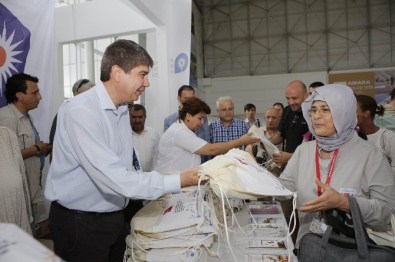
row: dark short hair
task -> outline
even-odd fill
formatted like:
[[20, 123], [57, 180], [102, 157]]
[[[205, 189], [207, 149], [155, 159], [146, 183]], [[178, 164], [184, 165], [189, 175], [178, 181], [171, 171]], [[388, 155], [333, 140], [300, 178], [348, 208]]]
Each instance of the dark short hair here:
[[251, 110], [252, 109], [256, 109], [255, 105], [251, 103], [249, 103], [244, 106], [244, 111]]
[[23, 73], [19, 73], [14, 75], [13, 75], [7, 80], [5, 92], [4, 93], [8, 104], [13, 103], [17, 101], [16, 93], [21, 92], [26, 94], [27, 86], [26, 82], [29, 81], [36, 83], [40, 80], [36, 77]]
[[324, 83], [317, 81], [318, 82], [314, 82], [309, 85], [309, 87], [316, 88], [323, 86], [324, 86]]
[[146, 115], [146, 109], [143, 105], [139, 104], [134, 104], [130, 106], [129, 109], [130, 110], [134, 109], [132, 110], [136, 111], [143, 111], [145, 117]]
[[196, 97], [190, 97], [185, 100], [179, 107], [179, 119], [184, 120], [186, 116], [187, 112], [193, 116], [201, 112], [208, 114], [212, 113], [210, 108], [205, 102], [200, 99]]
[[182, 85], [178, 90], [178, 96], [181, 97], [183, 91], [185, 90], [189, 90], [194, 92], [195, 94], [195, 91], [193, 87], [188, 85]]
[[283, 109], [284, 109], [284, 105], [280, 102], [275, 102], [273, 105], [273, 107], [277, 105], [278, 105]]
[[381, 115], [383, 115], [384, 111], [384, 110], [383, 106], [378, 106], [376, 101], [373, 97], [365, 95], [357, 95], [356, 98], [357, 102], [360, 107], [362, 111], [369, 111], [372, 119], [374, 119], [374, 118], [376, 114]]
[[395, 98], [395, 88], [393, 88], [391, 92], [391, 100], [394, 100]]
[[104, 82], [110, 79], [111, 68], [115, 65], [119, 66], [126, 73], [127, 73], [134, 68], [141, 65], [145, 65], [151, 67], [153, 66], [153, 60], [145, 49], [136, 43], [130, 40], [125, 40], [121, 39], [116, 41], [108, 46], [105, 51], [101, 63], [101, 69], [100, 80]]

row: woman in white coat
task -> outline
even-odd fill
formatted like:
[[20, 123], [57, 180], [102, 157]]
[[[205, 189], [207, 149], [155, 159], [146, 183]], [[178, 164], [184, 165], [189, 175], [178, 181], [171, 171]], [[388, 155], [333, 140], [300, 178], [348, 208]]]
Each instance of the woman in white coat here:
[[204, 101], [196, 97], [191, 97], [181, 104], [179, 108], [179, 121], [171, 125], [162, 136], [159, 143], [158, 151], [158, 159], [156, 164], [154, 170], [164, 174], [171, 174], [187, 168], [191, 168], [199, 166], [201, 162], [201, 155], [216, 155], [225, 153], [231, 149], [258, 142], [260, 139], [248, 134], [244, 135], [238, 139], [232, 140], [227, 142], [209, 143], [195, 135], [195, 131], [204, 124], [204, 117], [212, 112], [210, 108]]

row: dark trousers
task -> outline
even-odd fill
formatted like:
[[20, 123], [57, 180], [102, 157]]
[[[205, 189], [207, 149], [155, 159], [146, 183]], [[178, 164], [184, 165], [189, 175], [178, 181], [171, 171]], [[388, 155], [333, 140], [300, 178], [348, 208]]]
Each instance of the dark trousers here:
[[84, 212], [68, 209], [60, 205], [56, 202], [51, 203], [49, 218], [49, 224], [54, 243], [54, 252], [63, 259], [69, 262], [91, 262], [106, 262], [110, 261], [119, 262], [123, 262], [123, 257], [126, 247], [125, 239], [127, 235], [126, 225], [123, 211], [108, 213], [102, 213]]

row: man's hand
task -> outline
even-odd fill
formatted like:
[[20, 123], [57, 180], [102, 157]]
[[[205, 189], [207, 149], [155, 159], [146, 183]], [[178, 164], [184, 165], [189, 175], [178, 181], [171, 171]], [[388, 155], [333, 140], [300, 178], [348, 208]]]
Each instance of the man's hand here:
[[52, 145], [47, 143], [45, 143], [42, 141], [39, 142], [35, 144], [40, 148], [40, 152], [44, 155], [47, 156], [52, 150]]
[[337, 192], [336, 190], [316, 179], [316, 184], [321, 187], [322, 195], [311, 201], [308, 201], [302, 204], [302, 205], [299, 209], [300, 211], [309, 213], [314, 212], [322, 211], [334, 208], [340, 209], [344, 211], [349, 211], [349, 203], [347, 197]]
[[282, 151], [279, 153], [274, 153], [273, 156], [273, 162], [274, 162], [278, 165], [283, 165], [287, 164], [287, 163], [292, 156], [294, 154]]
[[197, 185], [199, 180], [199, 178], [197, 174], [199, 169], [200, 168], [195, 168], [191, 169], [187, 169], [182, 172], [181, 171], [180, 177], [181, 183], [181, 187], [185, 187]]

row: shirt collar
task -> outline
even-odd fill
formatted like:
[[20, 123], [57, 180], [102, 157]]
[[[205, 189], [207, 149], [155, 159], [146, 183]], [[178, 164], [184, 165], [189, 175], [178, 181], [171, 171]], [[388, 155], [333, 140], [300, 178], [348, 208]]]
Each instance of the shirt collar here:
[[132, 132], [133, 134], [139, 136], [144, 134], [142, 133], [146, 133], [147, 131], [145, 127], [144, 127], [143, 131], [139, 134], [134, 131], [133, 130], [132, 128]]
[[27, 117], [22, 113], [20, 112], [16, 106], [12, 103], [8, 104], [8, 105], [11, 110], [12, 111], [17, 115], [18, 119], [20, 119], [24, 117]]
[[123, 113], [128, 110], [128, 106], [126, 104], [118, 106], [118, 108], [116, 108], [103, 83], [101, 82], [95, 86], [96, 91], [98, 96], [100, 105], [103, 110], [111, 110], [115, 113], [113, 114], [119, 115]]

